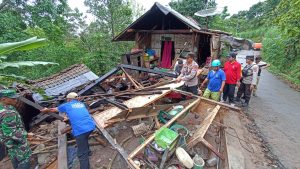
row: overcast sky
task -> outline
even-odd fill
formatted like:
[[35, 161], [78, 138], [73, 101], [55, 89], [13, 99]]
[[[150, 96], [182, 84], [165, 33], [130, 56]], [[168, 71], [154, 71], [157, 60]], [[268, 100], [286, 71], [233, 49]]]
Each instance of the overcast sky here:
[[[232, 15], [233, 14], [235, 14], [242, 10], [248, 10], [252, 5], [264, 0], [216, 0], [218, 7], [221, 7], [228, 6], [229, 13]], [[164, 5], [166, 5], [172, 0], [136, 0], [139, 4], [143, 5], [143, 7], [147, 10], [156, 2], [158, 2]], [[69, 2], [70, 7], [74, 9], [76, 6], [81, 12], [85, 13], [85, 12], [87, 9], [88, 8], [84, 6], [84, 0], [68, 0]], [[91, 16], [88, 16], [89, 20], [93, 19], [91, 17]]]

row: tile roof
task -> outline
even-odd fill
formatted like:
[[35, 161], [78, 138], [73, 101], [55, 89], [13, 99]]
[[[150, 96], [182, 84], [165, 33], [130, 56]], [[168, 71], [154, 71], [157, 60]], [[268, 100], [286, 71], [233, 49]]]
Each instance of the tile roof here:
[[65, 94], [70, 91], [73, 90], [78, 87], [95, 80], [99, 78], [99, 77], [90, 70], [86, 65], [82, 64], [76, 64], [64, 70], [49, 77], [44, 78], [33, 81], [33, 87], [37, 88], [41, 88], [45, 90], [47, 96], [56, 96], [61, 94]]

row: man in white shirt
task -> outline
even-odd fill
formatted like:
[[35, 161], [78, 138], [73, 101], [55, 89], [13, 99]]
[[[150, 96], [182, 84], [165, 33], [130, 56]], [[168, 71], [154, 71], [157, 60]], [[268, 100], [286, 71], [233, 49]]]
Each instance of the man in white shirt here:
[[258, 55], [255, 59], [255, 63], [258, 65], [259, 69], [257, 78], [257, 82], [255, 87], [253, 91], [253, 96], [257, 96], [256, 91], [257, 91], [258, 83], [259, 83], [262, 70], [263, 69], [264, 69], [270, 66], [270, 64], [266, 64], [268, 63], [262, 61], [262, 59], [260, 55]]
[[183, 91], [185, 91], [195, 94], [193, 95], [198, 95], [198, 83], [197, 72], [199, 67], [197, 63], [194, 61], [195, 55], [194, 53], [188, 53], [187, 58], [186, 56], [186, 61], [183, 65], [180, 76], [177, 78], [177, 82], [184, 81], [184, 85], [182, 88]]

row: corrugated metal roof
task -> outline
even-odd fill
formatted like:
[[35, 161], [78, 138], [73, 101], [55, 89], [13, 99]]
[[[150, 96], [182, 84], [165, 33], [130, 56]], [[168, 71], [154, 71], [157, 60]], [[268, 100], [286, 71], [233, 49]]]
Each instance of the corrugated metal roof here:
[[160, 4], [160, 3], [157, 2], [153, 5], [155, 5], [166, 15], [168, 15], [170, 13], [172, 14], [185, 23], [194, 29], [201, 30], [200, 26], [195, 23], [189, 19], [173, 9], [169, 6], [165, 6]]
[[170, 13], [172, 14], [182, 21], [186, 24], [195, 29], [200, 30], [201, 30], [200, 26], [195, 23], [186, 17], [184, 16], [180, 13], [176, 11], [169, 6], [165, 6], [157, 2], [155, 2], [155, 4], [153, 5], [155, 5], [166, 15], [168, 15]]
[[46, 78], [43, 78], [35, 81], [34, 80], [32, 85], [36, 88], [40, 88], [45, 89], [45, 91], [46, 95], [51, 96], [56, 96], [61, 94], [65, 94], [70, 91], [73, 90], [78, 87], [95, 80], [99, 78], [98, 76], [91, 71], [88, 67], [83, 64], [76, 64], [58, 73]]
[[[187, 26], [183, 29], [188, 29], [188, 27], [191, 29], [197, 30], [201, 30], [200, 26], [195, 22], [184, 16], [170, 7], [168, 6], [161, 5], [160, 3], [156, 2], [148, 11], [130, 25], [112, 40], [116, 40], [114, 41], [123, 40], [134, 40], [134, 32], [127, 32], [127, 30], [132, 29], [136, 27], [142, 27], [145, 25], [149, 26], [149, 22], [151, 22], [152, 23], [151, 28], [147, 28], [151, 31], [153, 27], [155, 27], [157, 20], [161, 19], [161, 16], [156, 16], [160, 13], [161, 13], [166, 16], [170, 14], [175, 18]], [[143, 24], [140, 23], [142, 22]], [[181, 29], [183, 28], [178, 28]]]
[[[156, 2], [148, 11], [130, 25], [112, 40], [117, 41], [131, 41], [135, 39], [135, 32], [131, 30], [178, 30], [182, 29], [186, 30], [193, 29], [193, 31], [201, 33], [205, 33], [210, 34], [214, 33], [221, 34], [230, 34], [225, 32], [215, 30], [207, 29], [202, 29], [199, 25], [199, 23], [192, 18], [190, 17], [186, 17], [181, 14], [173, 9], [169, 6], [165, 6], [160, 4], [161, 3]], [[170, 27], [165, 27], [166, 25]]]

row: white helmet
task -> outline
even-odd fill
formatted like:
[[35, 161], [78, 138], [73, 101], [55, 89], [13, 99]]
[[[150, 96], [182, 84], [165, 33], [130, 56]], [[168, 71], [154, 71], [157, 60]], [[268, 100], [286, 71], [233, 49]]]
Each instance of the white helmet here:
[[78, 94], [74, 92], [70, 92], [66, 97], [68, 99], [76, 99], [78, 96]]

